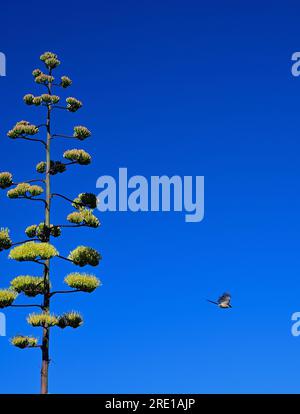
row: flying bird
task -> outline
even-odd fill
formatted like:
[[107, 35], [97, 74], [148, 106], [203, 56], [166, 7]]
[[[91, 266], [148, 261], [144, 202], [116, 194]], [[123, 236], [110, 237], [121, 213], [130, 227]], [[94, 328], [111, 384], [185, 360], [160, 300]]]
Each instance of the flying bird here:
[[221, 308], [232, 308], [231, 303], [230, 305], [231, 297], [230, 293], [224, 293], [224, 294], [220, 296], [217, 302], [211, 301], [212, 300], [207, 300], [207, 301], [216, 305]]

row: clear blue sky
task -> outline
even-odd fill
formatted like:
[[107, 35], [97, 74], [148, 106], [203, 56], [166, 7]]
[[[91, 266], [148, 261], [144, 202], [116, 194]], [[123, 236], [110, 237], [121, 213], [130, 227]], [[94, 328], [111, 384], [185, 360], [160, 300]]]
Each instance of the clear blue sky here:
[[[18, 120], [27, 119], [37, 123], [42, 121], [43, 109], [23, 106], [22, 97], [27, 92], [39, 93], [30, 72], [39, 65], [38, 56], [48, 49], [59, 54], [63, 64], [57, 73], [70, 75], [74, 84], [68, 93], [84, 101], [84, 108], [75, 114], [58, 114], [58, 131], [69, 132], [72, 125], [87, 125], [94, 135], [81, 146], [94, 155], [90, 167], [73, 167], [66, 175], [53, 177], [53, 189], [74, 196], [83, 191], [95, 191], [96, 178], [104, 174], [116, 175], [119, 167], [127, 167], [130, 175], [205, 175], [205, 220], [197, 224], [185, 223], [182, 215], [174, 213], [97, 213], [103, 225], [99, 230], [65, 230], [57, 245], [63, 255], [82, 242], [99, 249], [104, 258], [96, 273], [104, 284], [93, 296], [82, 294], [53, 299], [53, 311], [79, 309], [85, 317], [85, 326], [75, 331], [52, 329], [50, 389], [51, 393], [127, 393], [300, 392], [299, 359], [300, 339], [291, 336], [291, 313], [300, 310], [299, 270], [300, 261], [299, 136], [300, 78], [293, 78], [290, 71], [292, 53], [300, 50], [299, 2], [294, 1], [266, 2], [163, 0], [155, 1], [91, 1], [67, 3], [55, 1], [45, 4], [17, 1], [5, 2], [1, 7], [1, 51], [7, 54], [7, 78], [0, 78], [1, 98], [1, 170], [14, 172], [16, 180], [34, 178], [34, 165], [44, 158], [39, 144], [8, 140], [5, 132]], [[40, 351], [15, 349], [0, 336], [0, 393], [30, 393], [39, 391]], [[10, 227], [15, 240], [24, 239], [23, 227], [42, 220], [40, 205], [15, 200], [9, 201], [2, 191], [0, 207], [1, 226]], [[0, 257], [1, 286], [6, 286], [11, 278], [19, 274], [38, 274], [38, 268], [8, 261], [6, 251]], [[25, 322], [27, 310], [7, 310], [8, 338], [17, 333], [36, 333]], [[214, 299], [225, 290], [232, 292], [233, 310], [222, 311], [206, 302], [206, 298]], [[62, 279], [74, 267], [53, 259], [53, 284], [62, 288]], [[56, 200], [53, 220], [61, 221], [70, 210], [64, 202]], [[55, 145], [55, 159], [68, 147], [68, 142], [61, 141]]]

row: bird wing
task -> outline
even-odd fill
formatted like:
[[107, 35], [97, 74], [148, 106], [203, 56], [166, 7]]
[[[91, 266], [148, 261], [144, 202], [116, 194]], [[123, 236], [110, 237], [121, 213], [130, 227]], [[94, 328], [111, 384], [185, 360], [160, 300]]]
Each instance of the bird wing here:
[[231, 300], [231, 295], [228, 293], [224, 293], [224, 294], [220, 296], [218, 300], [218, 304], [224, 304], [229, 305]]
[[210, 300], [208, 298], [207, 301], [216, 305], [218, 305], [218, 303]]

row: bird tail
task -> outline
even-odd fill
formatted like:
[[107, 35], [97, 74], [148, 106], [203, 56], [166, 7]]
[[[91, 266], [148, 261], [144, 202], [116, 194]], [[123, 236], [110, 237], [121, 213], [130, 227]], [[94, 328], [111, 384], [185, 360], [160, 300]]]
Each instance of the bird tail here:
[[207, 301], [216, 305], [218, 305], [218, 303], [210, 300], [206, 299]]

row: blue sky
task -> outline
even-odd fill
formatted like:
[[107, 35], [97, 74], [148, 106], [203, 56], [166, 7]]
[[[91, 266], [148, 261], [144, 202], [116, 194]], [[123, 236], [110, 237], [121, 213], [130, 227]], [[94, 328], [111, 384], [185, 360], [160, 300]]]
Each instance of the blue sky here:
[[[291, 314], [300, 310], [299, 259], [299, 101], [300, 79], [291, 76], [291, 54], [300, 50], [299, 5], [296, 1], [275, 2], [201, 1], [90, 1], [68, 3], [53, 1], [47, 11], [35, 2], [6, 1], [1, 10], [1, 51], [7, 55], [7, 77], [0, 78], [1, 98], [1, 171], [12, 171], [18, 181], [35, 177], [34, 165], [44, 157], [39, 144], [8, 140], [6, 133], [17, 120], [26, 119], [39, 124], [43, 118], [43, 109], [23, 106], [22, 97], [27, 92], [39, 93], [39, 87], [32, 82], [31, 70], [40, 66], [38, 57], [45, 50], [55, 51], [63, 62], [57, 73], [70, 75], [74, 85], [65, 95], [77, 96], [85, 105], [77, 114], [57, 113], [57, 130], [68, 133], [73, 125], [84, 124], [92, 130], [94, 136], [81, 145], [94, 156], [92, 166], [70, 168], [66, 174], [53, 178], [53, 188], [72, 197], [83, 191], [95, 191], [97, 177], [107, 174], [117, 176], [119, 167], [127, 167], [129, 175], [205, 175], [205, 220], [200, 223], [186, 223], [179, 213], [97, 213], [102, 223], [100, 230], [65, 230], [57, 245], [61, 253], [67, 253], [78, 244], [87, 244], [102, 251], [103, 260], [96, 272], [104, 284], [94, 295], [68, 295], [53, 299], [53, 311], [80, 310], [85, 318], [84, 327], [73, 331], [52, 329], [50, 388], [51, 393], [160, 393], [299, 392], [299, 339], [291, 335]], [[6, 338], [0, 337], [1, 360], [0, 393], [33, 393], [39, 391], [40, 353], [34, 350], [21, 351], [9, 345]], [[15, 240], [23, 239], [25, 226], [43, 220], [40, 205], [6, 198], [2, 191], [0, 207], [1, 226], [9, 227]], [[17, 274], [39, 274], [37, 267], [10, 262], [5, 251], [0, 257], [0, 280], [3, 287]], [[8, 338], [17, 333], [36, 333], [25, 321], [27, 310], [6, 310]], [[52, 283], [61, 288], [64, 276], [75, 268], [57, 259], [52, 262]], [[232, 294], [233, 310], [222, 311], [206, 302], [228, 289]], [[53, 221], [61, 221], [71, 209], [62, 200], [53, 202]], [[53, 158], [59, 159], [61, 152], [70, 147], [66, 141], [56, 141]]]

